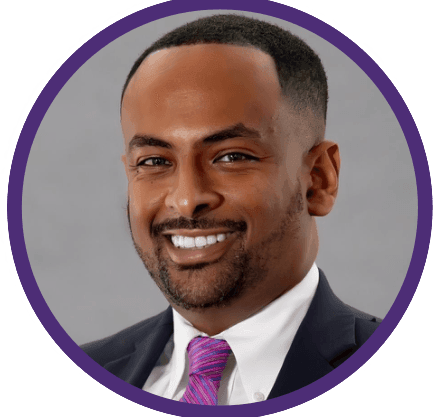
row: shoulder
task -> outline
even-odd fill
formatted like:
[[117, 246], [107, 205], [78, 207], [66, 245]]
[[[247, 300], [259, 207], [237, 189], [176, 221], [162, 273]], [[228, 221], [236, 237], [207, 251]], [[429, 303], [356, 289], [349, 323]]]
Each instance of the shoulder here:
[[382, 321], [382, 319], [359, 310], [346, 304], [343, 303], [347, 313], [351, 315], [352, 319], [352, 327], [350, 331], [351, 335], [350, 337], [351, 343], [347, 345], [347, 349], [335, 356], [330, 362], [333, 367], [337, 367], [338, 366], [350, 357], [361, 348], [364, 343], [369, 339], [379, 326]]
[[319, 283], [305, 320], [306, 336], [311, 337], [322, 356], [334, 367], [338, 366], [358, 350], [378, 328], [382, 320], [372, 315], [359, 310], [348, 305], [338, 298], [332, 290], [324, 273], [319, 268]]
[[[319, 283], [312, 304], [312, 309], [316, 314], [315, 320], [327, 325], [327, 328], [332, 328], [332, 330], [341, 332], [345, 326], [343, 324], [349, 327], [354, 323], [356, 343], [361, 346], [372, 334], [383, 320], [373, 315], [364, 312], [348, 305], [338, 298], [332, 290], [326, 277], [323, 271], [319, 268]], [[319, 318], [316, 317], [319, 313]]]
[[382, 319], [356, 309], [350, 306], [346, 305], [347, 307], [355, 317], [355, 339], [358, 346], [361, 346], [374, 332], [378, 327], [382, 321]]
[[137, 345], [142, 342], [148, 337], [163, 326], [171, 324], [171, 310], [169, 309], [159, 314], [144, 320], [120, 331], [112, 335], [102, 339], [81, 345], [80, 348], [95, 361], [101, 365], [103, 365], [107, 363], [129, 355], [135, 351]]

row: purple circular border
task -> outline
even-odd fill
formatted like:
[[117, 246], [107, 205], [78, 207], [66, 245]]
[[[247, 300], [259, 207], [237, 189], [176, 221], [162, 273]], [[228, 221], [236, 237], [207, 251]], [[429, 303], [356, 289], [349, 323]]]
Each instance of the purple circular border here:
[[[81, 368], [93, 378], [111, 390], [136, 403], [166, 413], [175, 415], [202, 416], [201, 408], [151, 395], [119, 379], [98, 365], [77, 346], [60, 325], [48, 307], [35, 281], [26, 251], [22, 222], [22, 196], [25, 168], [34, 137], [45, 114], [57, 94], [73, 74], [91, 57], [103, 47], [127, 32], [152, 21], [175, 14], [201, 10], [227, 10], [256, 12], [286, 20], [304, 28], [327, 40], [353, 60], [373, 81], [387, 100], [399, 121], [407, 141], [414, 165], [418, 195], [418, 224], [413, 254], [404, 283], [392, 307], [380, 326], [358, 352], [332, 372], [319, 380], [293, 393], [259, 403], [227, 407], [222, 411], [228, 416], [238, 416], [240, 412], [250, 416], [262, 416], [292, 408], [319, 396], [340, 383], [364, 364], [380, 347], [390, 335], [404, 314], [415, 292], [423, 271], [429, 246], [432, 223], [432, 191], [428, 165], [421, 138], [410, 113], [402, 98], [392, 83], [375, 62], [361, 49], [349, 39], [330, 26], [316, 18], [294, 8], [265, 0], [209, 0], [205, 2], [194, 0], [174, 0], [144, 9], [122, 19], [97, 34], [74, 53], [51, 78], [37, 99], [23, 127], [12, 163], [8, 193], [8, 215], [10, 242], [17, 271], [28, 299], [39, 319], [58, 346]], [[207, 407], [206, 414], [210, 417], [220, 415], [221, 408]]]

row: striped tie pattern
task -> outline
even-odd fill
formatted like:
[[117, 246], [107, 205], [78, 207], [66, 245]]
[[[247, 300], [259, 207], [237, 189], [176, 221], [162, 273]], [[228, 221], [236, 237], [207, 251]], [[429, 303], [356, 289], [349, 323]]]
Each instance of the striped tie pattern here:
[[217, 405], [218, 393], [222, 373], [226, 365], [231, 349], [226, 341], [204, 337], [195, 337], [189, 344], [187, 349], [189, 360], [189, 381], [185, 392], [180, 401], [192, 404], [209, 405]]

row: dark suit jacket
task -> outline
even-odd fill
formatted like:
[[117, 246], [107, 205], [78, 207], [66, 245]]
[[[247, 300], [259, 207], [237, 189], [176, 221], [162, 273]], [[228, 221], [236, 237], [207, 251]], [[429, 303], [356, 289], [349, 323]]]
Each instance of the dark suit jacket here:
[[[371, 335], [378, 326], [381, 320], [348, 306], [338, 299], [332, 291], [323, 272], [319, 268], [319, 284], [309, 309], [299, 328], [268, 398], [269, 399], [290, 393], [315, 381], [330, 372], [352, 355]], [[110, 337], [80, 346], [91, 358], [110, 372], [125, 381], [141, 389], [173, 332], [173, 321], [171, 307], [162, 313], [130, 327]]]

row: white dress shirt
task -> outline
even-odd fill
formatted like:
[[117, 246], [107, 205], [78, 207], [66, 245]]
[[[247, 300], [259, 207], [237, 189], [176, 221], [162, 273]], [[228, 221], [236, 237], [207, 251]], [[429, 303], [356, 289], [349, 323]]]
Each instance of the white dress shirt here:
[[[273, 386], [297, 331], [306, 314], [316, 290], [319, 278], [318, 268], [315, 263], [302, 281], [292, 289], [275, 300], [257, 313], [247, 319], [212, 337], [226, 340], [232, 350], [223, 374], [218, 396], [218, 405], [233, 405], [249, 403], [266, 400]], [[174, 333], [142, 389], [147, 392], [170, 399], [180, 400], [188, 384], [188, 371], [189, 367], [187, 349], [189, 342], [197, 336], [210, 337], [199, 331], [173, 309], [173, 317]]]

